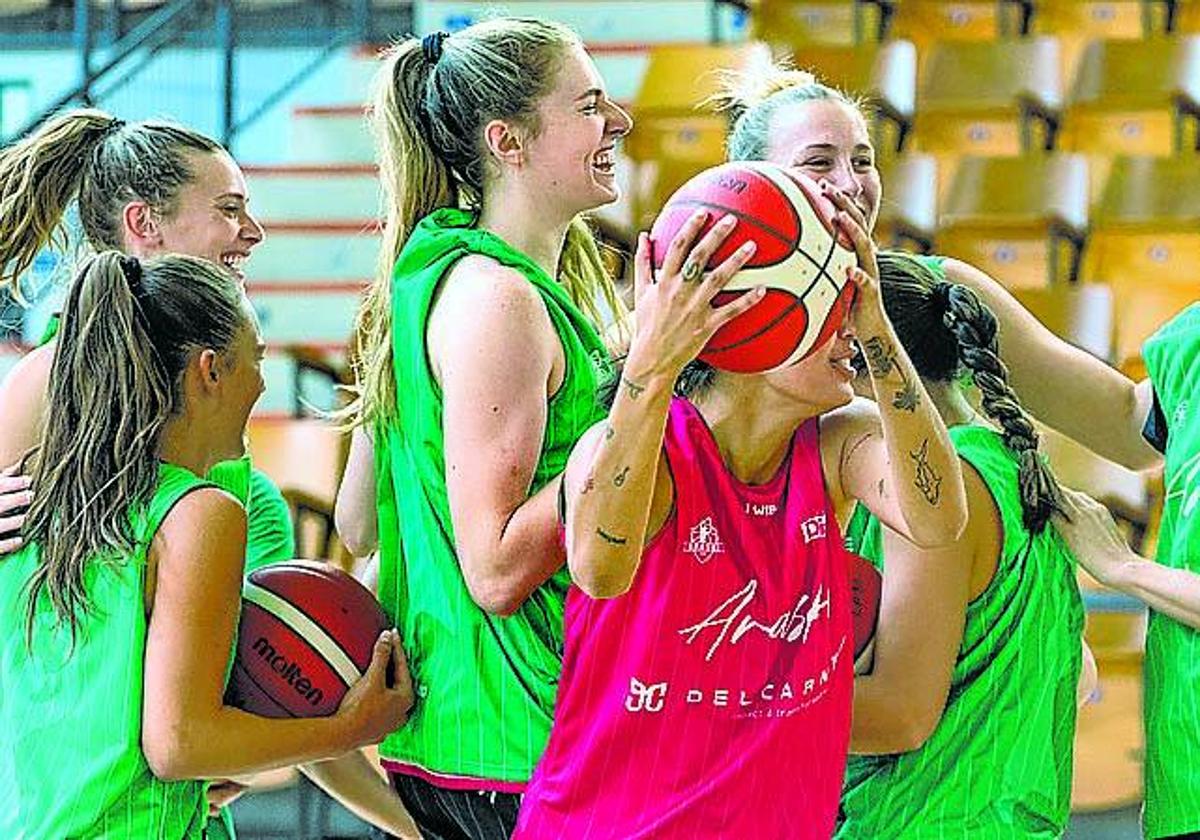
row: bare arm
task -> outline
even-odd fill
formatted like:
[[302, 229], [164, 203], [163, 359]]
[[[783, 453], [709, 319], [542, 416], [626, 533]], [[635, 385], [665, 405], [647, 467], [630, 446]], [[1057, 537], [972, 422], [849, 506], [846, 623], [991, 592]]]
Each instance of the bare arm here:
[[363, 752], [356, 750], [338, 758], [306, 765], [300, 768], [308, 777], [328, 794], [361, 819], [402, 840], [419, 840], [421, 835], [413, 819], [396, 793], [376, 770]]
[[351, 749], [380, 740], [403, 721], [412, 697], [384, 686], [388, 661], [396, 657], [398, 642], [393, 630], [383, 634], [376, 644], [370, 669], [348, 694], [335, 716], [322, 718], [273, 720], [223, 705], [224, 679], [235, 633], [245, 552], [245, 513], [239, 504], [220, 490], [206, 488], [192, 492], [178, 502], [156, 534], [150, 552], [147, 589], [151, 604], [145, 654], [144, 695], [154, 701], [145, 703], [141, 735], [142, 749], [153, 772], [162, 779], [225, 778], [339, 755]]
[[885, 754], [918, 749], [936, 728], [945, 707], [953, 669], [962, 640], [966, 606], [970, 597], [974, 564], [984, 528], [994, 528], [998, 514], [982, 481], [972, 470], [965, 470], [967, 492], [973, 517], [962, 535], [952, 543], [937, 549], [921, 549], [885, 526], [883, 543], [885, 562], [881, 602], [875, 642], [874, 665], [870, 674], [855, 678], [851, 753]]
[[[643, 233], [639, 238], [635, 262], [637, 293], [637, 326], [608, 421], [592, 429], [573, 452], [565, 492], [567, 504], [567, 556], [573, 580], [586, 594], [602, 599], [623, 594], [633, 581], [646, 542], [673, 385], [684, 365], [693, 358], [721, 325], [761, 300], [761, 291], [751, 291], [715, 310], [710, 304], [714, 296], [754, 252], [744, 246], [706, 276], [699, 271], [733, 228], [732, 219], [714, 226], [693, 249], [692, 244], [707, 218], [702, 213], [690, 219], [671, 243], [656, 281], [652, 282], [649, 241]], [[685, 260], [697, 270], [684, 270]]]
[[1140, 435], [1150, 406], [1151, 392], [1148, 380], [1137, 385], [1120, 372], [1054, 335], [1020, 304], [1001, 284], [973, 266], [954, 260], [945, 261], [947, 279], [973, 288], [997, 316], [1004, 363], [1009, 369], [1009, 381], [1025, 406], [1041, 421], [1101, 455], [1136, 471], [1159, 464], [1160, 456]]
[[1055, 516], [1055, 526], [1068, 544], [1081, 565], [1102, 584], [1139, 599], [1151, 608], [1195, 629], [1200, 629], [1200, 575], [1185, 569], [1169, 567], [1142, 557], [1129, 548], [1105, 506], [1085, 494], [1063, 487], [1064, 508], [1069, 520], [1060, 516]]
[[44, 420], [55, 342], [35, 349], [17, 363], [0, 385], [0, 464], [8, 465], [17, 463], [40, 441]]
[[564, 565], [565, 558], [557, 536], [557, 478], [531, 496], [530, 492], [547, 424], [548, 399], [558, 384], [553, 380], [562, 355], [560, 342], [538, 293], [522, 275], [485, 258], [468, 257], [459, 262], [446, 280], [429, 321], [427, 340], [432, 365], [442, 388], [446, 481], [457, 554], [468, 587], [476, 603], [489, 614], [508, 615], [516, 611], [530, 594]]
[[378, 539], [377, 526], [374, 458], [374, 445], [370, 434], [364, 426], [358, 426], [353, 430], [346, 467], [336, 496], [334, 516], [336, 529], [340, 539], [350, 553], [357, 558], [365, 557], [376, 549]]

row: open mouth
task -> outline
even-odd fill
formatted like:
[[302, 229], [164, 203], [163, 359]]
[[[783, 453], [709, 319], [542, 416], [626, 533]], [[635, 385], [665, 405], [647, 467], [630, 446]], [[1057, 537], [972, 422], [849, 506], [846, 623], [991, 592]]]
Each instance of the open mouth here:
[[597, 152], [592, 159], [592, 169], [597, 173], [605, 176], [610, 177], [614, 174], [616, 161], [613, 147], [608, 147]]
[[221, 264], [228, 268], [236, 277], [243, 281], [245, 280], [244, 265], [249, 256], [244, 253], [232, 252], [221, 255]]

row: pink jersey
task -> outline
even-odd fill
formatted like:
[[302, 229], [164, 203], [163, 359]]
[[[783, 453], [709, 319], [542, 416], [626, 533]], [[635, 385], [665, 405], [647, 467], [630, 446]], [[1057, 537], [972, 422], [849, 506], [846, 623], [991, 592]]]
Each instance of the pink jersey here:
[[565, 653], [554, 724], [546, 751], [528, 787], [514, 838], [544, 840], [751, 838], [758, 840], [827, 840], [832, 834], [848, 746], [851, 709], [853, 643], [846, 553], [825, 488], [815, 418], [799, 427], [780, 471], [766, 485], [746, 485], [728, 473], [709, 428], [691, 403], [677, 399], [671, 406], [664, 446], [676, 489], [675, 507], [662, 530], [648, 546], [629, 592], [612, 600], [593, 600], [573, 586], [565, 613]]

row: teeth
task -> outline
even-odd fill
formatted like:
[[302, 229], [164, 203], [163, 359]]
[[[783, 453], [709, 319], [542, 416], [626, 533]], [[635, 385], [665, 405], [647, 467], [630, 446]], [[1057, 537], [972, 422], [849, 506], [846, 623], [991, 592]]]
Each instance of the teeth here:
[[615, 159], [611, 150], [607, 150], [598, 153], [594, 156], [593, 163], [596, 168], [608, 170], [613, 168], [615, 164]]

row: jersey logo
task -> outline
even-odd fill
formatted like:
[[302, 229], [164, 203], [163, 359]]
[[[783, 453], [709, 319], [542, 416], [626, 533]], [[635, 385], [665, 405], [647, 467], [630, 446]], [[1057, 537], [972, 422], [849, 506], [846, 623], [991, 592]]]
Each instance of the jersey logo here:
[[1172, 419], [1171, 427], [1176, 429], [1181, 428], [1185, 423], [1187, 419], [1189, 411], [1189, 401], [1185, 399], [1178, 404], [1173, 414]]
[[624, 705], [627, 711], [634, 713], [645, 711], [652, 713], [658, 712], [663, 709], [668, 683], [664, 682], [648, 685], [643, 683], [635, 677], [631, 677], [629, 693], [625, 700]]
[[685, 553], [693, 554], [700, 563], [704, 564], [715, 555], [724, 552], [724, 545], [714, 525], [711, 516], [703, 519], [690, 530], [688, 542], [684, 549]]
[[818, 540], [822, 540], [826, 538], [827, 534], [827, 521], [825, 512], [821, 512], [803, 520], [800, 524], [801, 533], [806, 545]]

